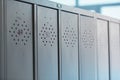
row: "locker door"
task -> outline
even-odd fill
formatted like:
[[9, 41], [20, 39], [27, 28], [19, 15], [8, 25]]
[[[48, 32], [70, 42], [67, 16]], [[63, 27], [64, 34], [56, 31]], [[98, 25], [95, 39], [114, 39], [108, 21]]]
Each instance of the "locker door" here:
[[96, 39], [96, 27], [95, 22], [96, 22], [93, 18], [85, 16], [81, 16], [80, 18], [81, 22], [80, 22], [81, 24], [79, 34], [80, 32], [80, 48], [79, 52], [80, 50], [79, 56], [80, 54], [80, 62], [79, 60], [80, 64], [80, 76], [81, 80], [96, 80], [96, 43], [95, 45]]
[[62, 43], [61, 50], [62, 50], [61, 53], [61, 80], [78, 80], [78, 23], [77, 19], [78, 21], [78, 16], [75, 14], [62, 11], [61, 12], [61, 29], [60, 34], [61, 32], [61, 36], [60, 41], [62, 38], [62, 42], [61, 45]]
[[6, 63], [7, 73], [6, 71], [7, 80], [33, 80], [33, 45], [32, 41], [33, 37], [32, 34], [33, 34], [32, 30], [33, 26], [32, 17], [32, 5], [20, 2], [9, 0], [7, 2], [7, 19], [6, 19], [7, 21], [6, 28], [7, 26], [6, 30], [7, 32], [6, 36], [7, 34], [6, 42], [7, 40], [6, 46], [7, 44], [6, 49], [7, 49], [6, 54], [7, 52], [6, 57], [6, 61], [7, 65]]
[[38, 17], [38, 22], [37, 20], [38, 24], [38, 80], [58, 80], [58, 41], [57, 36], [58, 38], [57, 34], [58, 35], [57, 29], [58, 25], [57, 27], [58, 23], [57, 22], [57, 10], [43, 7], [38, 6], [38, 15], [37, 13]]
[[108, 56], [109, 56], [108, 53], [108, 22], [106, 21], [101, 20], [97, 20], [97, 43], [98, 49], [96, 50], [98, 50], [97, 54], [98, 58], [98, 79], [101, 80], [109, 80], [109, 63], [108, 59], [109, 61]]
[[110, 42], [110, 70], [111, 74], [110, 72], [111, 76], [111, 80], [120, 80], [120, 33], [119, 30], [120, 32], [119, 28], [120, 30], [119, 26], [120, 28], [119, 24], [111, 22], [110, 21], [109, 28]]

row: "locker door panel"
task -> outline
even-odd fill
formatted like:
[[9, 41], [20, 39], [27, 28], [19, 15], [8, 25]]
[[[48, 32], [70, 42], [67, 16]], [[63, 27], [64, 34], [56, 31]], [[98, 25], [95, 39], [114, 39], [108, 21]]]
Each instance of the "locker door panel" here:
[[119, 33], [120, 29], [119, 26], [120, 28], [119, 24], [111, 22], [110, 21], [109, 27], [110, 41], [110, 68], [111, 72], [110, 70], [111, 74], [110, 72], [111, 76], [111, 80], [120, 80], [120, 31]]
[[78, 25], [78, 20], [77, 22], [78, 18], [76, 17], [79, 17], [75, 14], [70, 13], [62, 11], [61, 12], [61, 36], [62, 42], [61, 51], [62, 49], [61, 54], [61, 79], [64, 80], [78, 80], [78, 27], [77, 29]]
[[32, 30], [33, 26], [32, 21], [32, 5], [20, 2], [9, 0], [7, 2], [7, 35], [6, 33], [7, 37], [7, 42], [6, 46], [7, 44], [6, 64], [7, 62], [6, 66], [7, 74], [6, 73], [7, 77], [7, 80], [33, 80], [33, 43], [32, 38], [33, 40], [32, 32], [33, 34]]
[[97, 53], [98, 57], [98, 79], [101, 80], [109, 80], [109, 63], [108, 59], [109, 61], [108, 56], [109, 56], [108, 53], [108, 25], [107, 21], [99, 20], [97, 20], [97, 39], [98, 53], [97, 51], [98, 55]]
[[38, 6], [40, 7], [36, 8], [38, 9], [38, 34], [37, 33], [38, 37], [38, 80], [57, 80], [58, 78], [58, 44], [57, 40], [58, 42], [57, 36], [58, 38], [57, 34], [58, 36], [57, 27], [58, 27], [57, 24], [57, 10], [52, 9], [43, 7]]
[[93, 18], [85, 16], [81, 16], [80, 19], [81, 20], [80, 23], [81, 24], [79, 34], [80, 32], [80, 48], [79, 52], [80, 50], [79, 56], [80, 54], [80, 62], [79, 60], [80, 64], [80, 76], [81, 80], [96, 80], [96, 46], [95, 42], [96, 38], [96, 29], [95, 20]]

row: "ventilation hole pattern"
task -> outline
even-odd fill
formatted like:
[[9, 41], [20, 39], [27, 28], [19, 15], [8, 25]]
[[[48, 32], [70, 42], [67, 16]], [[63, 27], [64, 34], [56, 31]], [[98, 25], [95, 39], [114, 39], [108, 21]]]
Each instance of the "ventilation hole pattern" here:
[[85, 30], [82, 34], [81, 38], [82, 36], [81, 40], [83, 44], [84, 47], [87, 48], [92, 48], [94, 44], [94, 38], [93, 34], [91, 30]]
[[[53, 21], [52, 20], [51, 16], [50, 18], [44, 17], [44, 18], [46, 22], [42, 25], [41, 32], [40, 30], [39, 35], [41, 39], [41, 41], [43, 46], [49, 46], [47, 45], [51, 46], [54, 46], [56, 40], [57, 34], [55, 30], [53, 25], [51, 23], [50, 21]], [[47, 20], [51, 20], [49, 21], [47, 21]]]
[[[15, 43], [15, 45], [21, 45], [19, 44], [26, 45], [27, 45], [27, 43], [30, 39], [32, 34], [30, 29], [29, 26], [25, 20], [21, 20], [23, 19], [20, 17], [16, 17], [14, 21], [13, 19], [13, 22], [11, 26], [10, 25], [9, 33], [12, 39]], [[19, 12], [16, 12], [16, 16], [18, 13]], [[24, 16], [24, 12], [22, 15]]]
[[72, 28], [71, 28], [70, 24], [67, 28], [66, 26], [64, 32], [62, 36], [64, 42], [66, 46], [67, 47], [71, 47], [69, 46], [74, 47], [75, 47], [76, 43], [78, 38], [77, 37], [76, 31]]

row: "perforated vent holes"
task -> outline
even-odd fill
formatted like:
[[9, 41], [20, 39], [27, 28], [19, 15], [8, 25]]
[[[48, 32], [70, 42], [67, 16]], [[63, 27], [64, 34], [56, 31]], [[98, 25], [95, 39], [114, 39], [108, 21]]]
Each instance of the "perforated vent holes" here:
[[[30, 32], [32, 32], [30, 28], [29, 29], [29, 25], [26, 20], [22, 19], [19, 15], [18, 17], [18, 12], [16, 12], [17, 17], [14, 17], [16, 18], [12, 21], [14, 22], [10, 24], [12, 24], [9, 29], [9, 33], [12, 39], [16, 46], [17, 45], [21, 45], [19, 44], [26, 45], [29, 40], [30, 40], [32, 33]], [[23, 12], [21, 15], [24, 16], [25, 16]]]
[[41, 39], [43, 47], [44, 46], [49, 46], [47, 45], [52, 46], [53, 46], [55, 42], [57, 35], [55, 28], [54, 30], [54, 25], [52, 25], [51, 20], [52, 22], [52, 18], [50, 17], [44, 17], [44, 21], [45, 21], [42, 26], [41, 31], [40, 29], [39, 35]]
[[84, 33], [83, 31], [81, 38], [82, 36], [81, 40], [83, 44], [84, 47], [87, 48], [92, 48], [94, 44], [94, 36], [91, 30], [84, 30]]
[[69, 46], [74, 47], [76, 45], [77, 39], [77, 35], [74, 29], [74, 28], [71, 27], [71, 25], [67, 26], [69, 27], [65, 27], [64, 32], [62, 36], [64, 42], [66, 46], [67, 47], [71, 47]]

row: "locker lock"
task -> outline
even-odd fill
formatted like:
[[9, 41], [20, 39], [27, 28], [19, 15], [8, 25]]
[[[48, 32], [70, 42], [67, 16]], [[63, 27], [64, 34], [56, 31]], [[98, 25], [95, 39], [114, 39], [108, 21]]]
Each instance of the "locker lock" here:
[[57, 8], [62, 8], [62, 5], [61, 4], [57, 4]]

